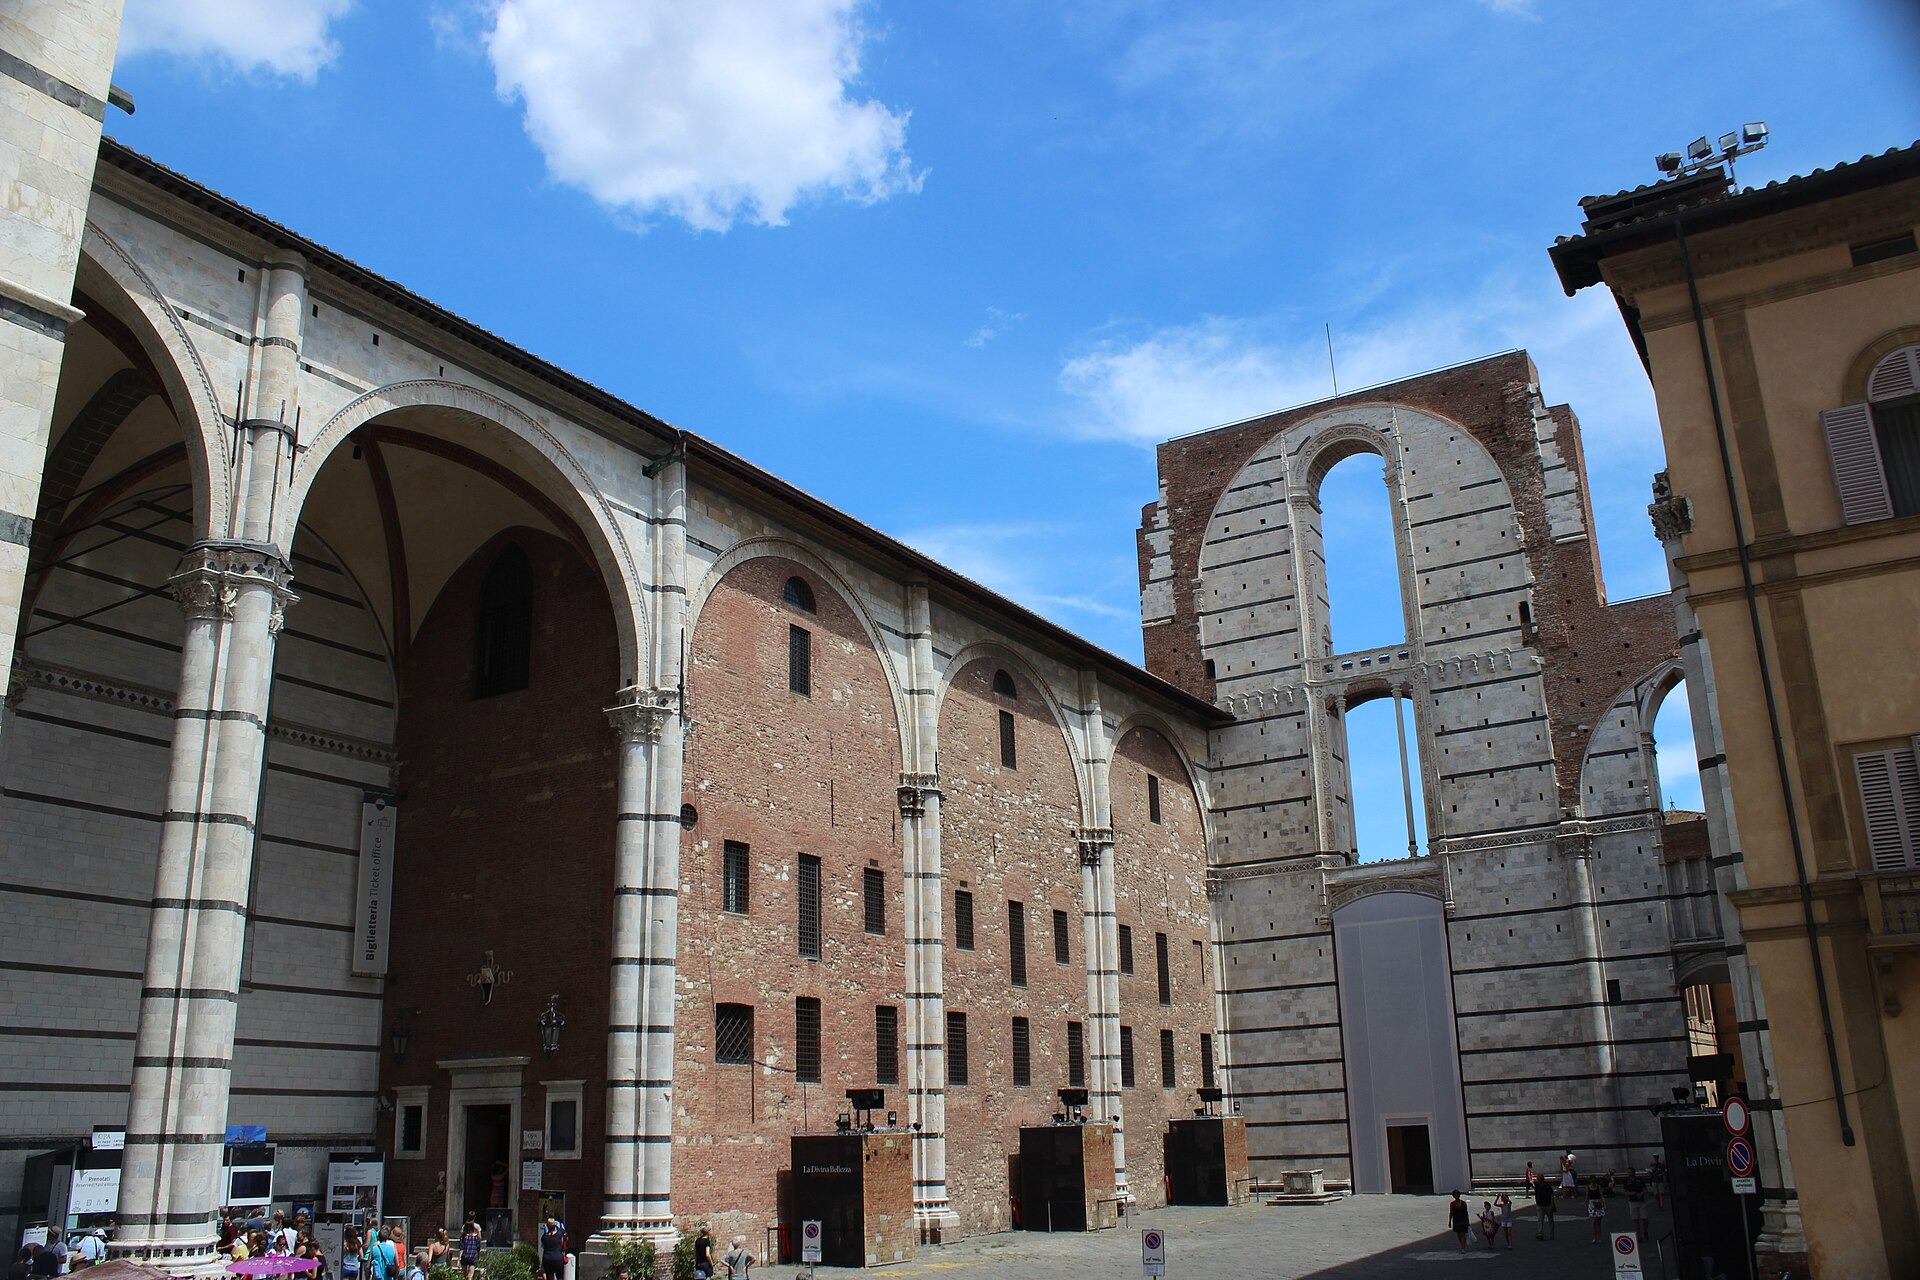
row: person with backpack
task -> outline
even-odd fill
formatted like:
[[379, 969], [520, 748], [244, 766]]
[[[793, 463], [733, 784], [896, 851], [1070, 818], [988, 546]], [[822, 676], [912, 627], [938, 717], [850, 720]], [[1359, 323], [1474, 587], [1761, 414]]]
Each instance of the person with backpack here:
[[399, 1257], [390, 1228], [379, 1228], [376, 1244], [368, 1251], [369, 1269], [371, 1273], [366, 1280], [398, 1280], [400, 1270]]
[[727, 1269], [727, 1275], [734, 1280], [750, 1280], [752, 1265], [758, 1260], [746, 1247], [746, 1236], [734, 1236], [732, 1240], [732, 1248], [721, 1260]]
[[406, 1269], [403, 1280], [427, 1280], [427, 1274], [430, 1263], [430, 1253], [428, 1247], [422, 1246], [413, 1250], [412, 1257], [412, 1265]]

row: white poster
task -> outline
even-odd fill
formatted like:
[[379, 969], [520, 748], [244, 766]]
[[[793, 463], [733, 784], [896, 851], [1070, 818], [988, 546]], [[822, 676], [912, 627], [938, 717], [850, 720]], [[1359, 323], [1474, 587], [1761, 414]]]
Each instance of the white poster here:
[[388, 968], [389, 931], [392, 902], [394, 836], [397, 823], [397, 806], [394, 797], [370, 792], [364, 795], [351, 973], [357, 976], [385, 976]]
[[336, 1156], [329, 1159], [326, 1202], [322, 1211], [325, 1215], [344, 1218], [355, 1217], [365, 1221], [378, 1221], [383, 1207], [384, 1175], [384, 1162], [377, 1156]]
[[71, 1197], [67, 1209], [70, 1215], [115, 1212], [121, 1173], [118, 1168], [75, 1170], [72, 1177]]

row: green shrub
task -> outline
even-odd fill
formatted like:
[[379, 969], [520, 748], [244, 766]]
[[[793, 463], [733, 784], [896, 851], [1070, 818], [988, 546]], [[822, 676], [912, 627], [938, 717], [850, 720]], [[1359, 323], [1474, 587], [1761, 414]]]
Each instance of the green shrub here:
[[694, 1280], [694, 1249], [695, 1239], [700, 1229], [706, 1225], [704, 1221], [693, 1224], [690, 1233], [683, 1232], [677, 1240], [673, 1251], [671, 1276], [673, 1280]]
[[518, 1244], [511, 1250], [486, 1250], [481, 1256], [480, 1271], [485, 1280], [533, 1280], [536, 1271], [532, 1261], [536, 1256], [530, 1246]]
[[428, 1270], [427, 1280], [462, 1280], [462, 1273], [460, 1269], [454, 1266], [442, 1263], [433, 1266]]
[[528, 1269], [533, 1272], [538, 1272], [540, 1260], [538, 1249], [531, 1243], [521, 1239], [512, 1246], [512, 1252], [513, 1256], [523, 1262]]
[[609, 1277], [624, 1266], [633, 1280], [652, 1280], [657, 1266], [657, 1250], [653, 1241], [634, 1238], [609, 1238], [606, 1245]]

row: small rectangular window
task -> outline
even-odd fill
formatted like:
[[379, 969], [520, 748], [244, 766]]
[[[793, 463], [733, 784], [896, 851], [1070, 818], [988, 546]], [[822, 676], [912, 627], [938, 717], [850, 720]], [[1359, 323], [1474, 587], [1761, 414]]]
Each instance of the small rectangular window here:
[[1068, 1087], [1086, 1087], [1086, 1065], [1084, 1027], [1082, 1023], [1075, 1021], [1069, 1021], [1067, 1027]]
[[811, 636], [808, 630], [796, 625], [789, 625], [789, 691], [806, 696], [811, 695]]
[[753, 1007], [748, 1005], [722, 1003], [715, 1007], [715, 1061], [724, 1064], [751, 1064], [754, 1052]]
[[1052, 912], [1054, 939], [1054, 952], [1056, 963], [1062, 965], [1070, 963], [1069, 917], [1066, 911], [1057, 909]]
[[868, 934], [882, 935], [886, 934], [886, 894], [884, 873], [880, 869], [868, 867], [863, 870], [864, 929]]
[[1120, 1050], [1121, 1082], [1123, 1087], [1136, 1087], [1136, 1067], [1134, 1046], [1133, 1027], [1122, 1025], [1120, 1029]]
[[749, 896], [749, 846], [741, 842], [727, 841], [723, 845], [723, 911], [739, 914], [748, 912]]
[[1016, 768], [1015, 723], [1013, 713], [1005, 710], [998, 711], [1001, 764], [1003, 768], [1012, 769]]
[[880, 1084], [899, 1084], [898, 1009], [892, 1006], [877, 1006], [875, 1010], [875, 1083]]
[[1608, 979], [1606, 983], [1607, 999], [1608, 1003], [1616, 1005], [1623, 1003], [1623, 993], [1620, 979]]
[[969, 1084], [969, 1069], [966, 1013], [948, 1012], [946, 1016], [946, 1031], [947, 1035], [946, 1052], [948, 1085], [963, 1086]]
[[1215, 1087], [1215, 1067], [1211, 1034], [1200, 1035], [1201, 1087], [1210, 1088]]
[[1206, 962], [1205, 945], [1200, 939], [1192, 940], [1193, 953], [1196, 965], [1196, 977], [1202, 990], [1206, 989]]
[[817, 998], [797, 997], [795, 1003], [795, 1042], [794, 1061], [796, 1079], [805, 1082], [819, 1082], [821, 1077], [821, 1002]]
[[1167, 934], [1156, 932], [1155, 940], [1159, 1003], [1169, 1006], [1172, 1002], [1172, 995], [1169, 948]]
[[1026, 986], [1028, 979], [1024, 903], [1010, 900], [1007, 904], [1007, 922], [1010, 962], [1010, 977], [1014, 986]]
[[409, 1103], [401, 1108], [399, 1131], [399, 1152], [406, 1154], [418, 1153], [424, 1150], [425, 1107], [421, 1104]]
[[797, 885], [797, 925], [798, 953], [802, 958], [819, 959], [821, 954], [821, 862], [819, 858], [803, 854], [798, 858]]
[[954, 913], [955, 945], [957, 949], [970, 951], [975, 949], [974, 902], [972, 892], [957, 889], [954, 894]]
[[1119, 972], [1124, 975], [1132, 975], [1135, 971], [1132, 926], [1121, 924], [1118, 928]]
[[1177, 1084], [1177, 1070], [1175, 1040], [1175, 1033], [1171, 1030], [1161, 1030], [1159, 1037], [1161, 1064], [1161, 1083], [1163, 1088], [1173, 1089]]
[[579, 1158], [581, 1153], [580, 1132], [580, 1114], [583, 1088], [578, 1083], [563, 1087], [549, 1084], [548, 1088], [545, 1154], [547, 1158]]
[[1147, 782], [1149, 817], [1151, 822], [1157, 824], [1162, 823], [1161, 791], [1160, 780], [1157, 776], [1149, 774]]
[[1029, 1018], [1017, 1016], [1012, 1019], [1012, 1082], [1015, 1087], [1029, 1087], [1031, 1083], [1031, 1040]]
[[1910, 230], [1902, 234], [1889, 238], [1850, 246], [1851, 264], [1857, 267], [1909, 254], [1915, 253], [1917, 248], [1915, 233]]

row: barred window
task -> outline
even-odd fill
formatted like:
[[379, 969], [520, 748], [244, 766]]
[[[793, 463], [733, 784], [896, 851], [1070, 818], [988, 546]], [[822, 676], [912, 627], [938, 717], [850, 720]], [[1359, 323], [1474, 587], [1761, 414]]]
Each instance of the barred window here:
[[1172, 1001], [1169, 948], [1167, 935], [1163, 933], [1155, 933], [1155, 939], [1159, 1002], [1163, 1005], [1170, 1005]]
[[1028, 980], [1024, 903], [1010, 900], [1007, 904], [1007, 921], [1010, 956], [1010, 973], [1012, 985], [1025, 986]]
[[1012, 1019], [1012, 1074], [1014, 1087], [1027, 1087], [1031, 1085], [1031, 1040], [1029, 1018], [1017, 1016]]
[[715, 1061], [724, 1064], [751, 1064], [754, 1051], [754, 1008], [748, 1005], [722, 1003], [715, 1007]]
[[789, 687], [792, 692], [807, 696], [811, 695], [811, 635], [808, 630], [796, 625], [789, 625]]
[[403, 1153], [418, 1153], [424, 1151], [424, 1105], [409, 1103], [401, 1107], [399, 1151]]
[[1122, 1025], [1120, 1029], [1120, 1049], [1121, 1083], [1123, 1087], [1134, 1087], [1136, 1083], [1136, 1067], [1134, 1047], [1133, 1027]]
[[749, 845], [727, 840], [723, 845], [723, 911], [742, 914], [748, 912], [749, 896]]
[[955, 945], [958, 950], [975, 950], [974, 907], [973, 893], [963, 890], [956, 890], [954, 894], [954, 913]]
[[1069, 918], [1067, 911], [1055, 909], [1052, 913], [1054, 937], [1054, 951], [1056, 963], [1062, 965], [1070, 963]]
[[806, 1082], [819, 1082], [821, 1078], [821, 1001], [811, 997], [797, 997], [795, 1003], [795, 1075], [798, 1080]]
[[1157, 776], [1149, 774], [1147, 782], [1149, 817], [1152, 823], [1158, 824], [1162, 822], [1161, 789], [1160, 780]]
[[1201, 1086], [1208, 1088], [1214, 1087], [1215, 1068], [1213, 1050], [1212, 1035], [1202, 1034], [1200, 1038]]
[[998, 714], [1001, 764], [1003, 768], [1012, 769], [1017, 768], [1015, 725], [1013, 713], [1002, 709]]
[[1163, 1088], [1174, 1088], [1177, 1084], [1177, 1070], [1175, 1040], [1175, 1033], [1171, 1030], [1162, 1030], [1159, 1035], [1161, 1064], [1161, 1083]]
[[995, 671], [992, 681], [992, 690], [995, 695], [1010, 698], [1017, 698], [1017, 688], [1009, 673], [1003, 669]]
[[876, 1006], [875, 1011], [875, 1083], [880, 1084], [897, 1084], [899, 1080], [899, 1029], [898, 1008], [891, 1006]]
[[1119, 958], [1119, 972], [1124, 975], [1132, 975], [1135, 971], [1133, 940], [1133, 932], [1131, 926], [1123, 924], [1117, 926]]
[[886, 897], [884, 873], [880, 869], [868, 867], [863, 870], [864, 923], [866, 933], [884, 935], [886, 931]]
[[962, 1086], [969, 1083], [967, 1024], [966, 1014], [951, 1012], [946, 1014], [946, 1043], [947, 1077], [949, 1085]]
[[798, 939], [798, 953], [802, 958], [819, 959], [821, 954], [821, 862], [818, 857], [803, 854], [799, 856], [797, 877]]
[[1086, 1064], [1084, 1027], [1082, 1023], [1075, 1021], [1069, 1021], [1067, 1027], [1068, 1087], [1086, 1087]]
[[815, 612], [816, 607], [814, 594], [809, 584], [803, 579], [796, 576], [788, 579], [783, 588], [783, 599], [785, 603], [810, 613]]

